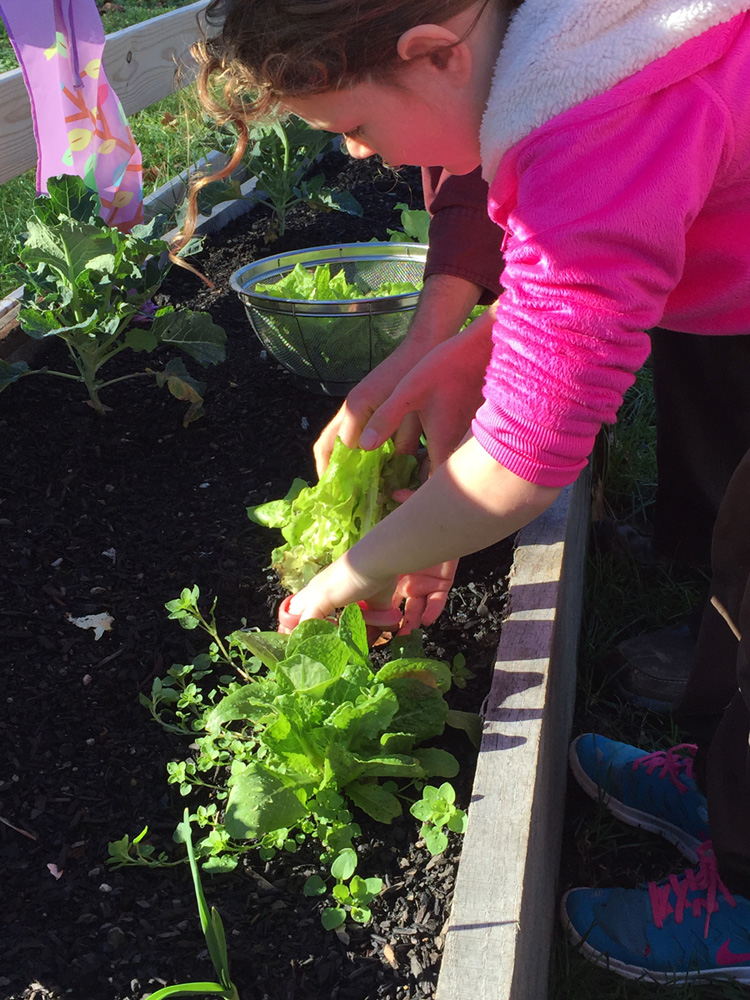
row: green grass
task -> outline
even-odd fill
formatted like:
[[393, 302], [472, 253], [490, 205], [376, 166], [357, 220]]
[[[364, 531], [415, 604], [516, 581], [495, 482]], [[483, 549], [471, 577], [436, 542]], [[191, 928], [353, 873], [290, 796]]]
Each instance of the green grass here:
[[[698, 601], [705, 580], [699, 573], [673, 566], [643, 567], [625, 556], [615, 557], [590, 546], [586, 564], [583, 613], [579, 647], [578, 682], [573, 734], [598, 730], [610, 737], [649, 749], [670, 747], [684, 738], [669, 716], [659, 716], [621, 701], [613, 691], [611, 668], [607, 667], [607, 654], [623, 639], [683, 620]], [[571, 781], [566, 810], [559, 892], [575, 885], [632, 887], [685, 869], [686, 863], [679, 852], [658, 838], [616, 821], [601, 803], [590, 801]], [[645, 368], [626, 397], [617, 426], [603, 430], [596, 450], [598, 476], [594, 492], [595, 516], [610, 516], [648, 532], [655, 492], [656, 472], [653, 387], [650, 370]], [[651, 1000], [668, 994], [672, 1000], [739, 1000], [748, 996], [747, 991], [734, 984], [660, 986], [643, 981], [630, 981], [592, 965], [571, 947], [558, 927], [552, 953], [549, 1000]]]

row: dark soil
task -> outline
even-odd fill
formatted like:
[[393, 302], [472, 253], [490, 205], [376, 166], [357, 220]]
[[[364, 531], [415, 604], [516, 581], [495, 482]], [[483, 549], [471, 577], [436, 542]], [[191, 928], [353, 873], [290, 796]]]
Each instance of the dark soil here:
[[[208, 382], [205, 418], [183, 429], [181, 404], [146, 380], [124, 381], [104, 391], [111, 412], [102, 420], [85, 403], [80, 385], [44, 375], [25, 378], [0, 396], [2, 577], [0, 584], [0, 654], [4, 711], [0, 720], [0, 859], [3, 887], [0, 915], [0, 996], [6, 999], [139, 1000], [165, 983], [214, 978], [200, 931], [188, 867], [108, 869], [107, 842], [148, 829], [152, 844], [178, 858], [170, 837], [186, 803], [166, 780], [165, 764], [190, 753], [183, 740], [156, 725], [138, 699], [173, 662], [186, 662], [201, 648], [198, 636], [167, 620], [164, 603], [196, 583], [208, 607], [215, 597], [220, 630], [225, 634], [242, 623], [272, 629], [281, 592], [267, 565], [275, 537], [247, 520], [245, 506], [284, 494], [294, 476], [313, 478], [311, 446], [340, 401], [303, 391], [260, 348], [236, 299], [227, 289], [227, 277], [237, 267], [266, 253], [267, 209], [257, 209], [208, 240], [197, 265], [217, 284], [211, 293], [187, 272], [174, 270], [164, 291], [169, 301], [207, 308], [228, 333], [228, 361], [200, 375]], [[223, 916], [235, 980], [243, 1000], [372, 1000], [383, 997], [415, 1000], [433, 996], [461, 841], [435, 859], [418, 843], [418, 823], [406, 818], [390, 827], [363, 822], [360, 870], [385, 877], [388, 889], [375, 901], [372, 926], [347, 926], [348, 937], [322, 931], [319, 902], [302, 897], [301, 886], [315, 864], [296, 854], [264, 863], [252, 852], [233, 874], [203, 877], [206, 894]], [[477, 710], [486, 691], [503, 605], [508, 546], [463, 561], [446, 613], [428, 631], [429, 653], [448, 659], [462, 651], [476, 675], [465, 690], [453, 689], [455, 707]], [[338, 160], [328, 165], [333, 174], [346, 164], [341, 180], [367, 208], [364, 220], [297, 209], [275, 250], [386, 236], [397, 201], [420, 206], [418, 174], [405, 172], [400, 181], [373, 165]], [[100, 640], [68, 619], [107, 611], [115, 621]], [[474, 764], [467, 740], [450, 744], [463, 760], [459, 797], [466, 804]], [[43, 359], [51, 368], [68, 367], [66, 355], [54, 344]], [[141, 359], [127, 353], [112, 363], [126, 373]], [[156, 368], [173, 354], [169, 352], [149, 360]]]

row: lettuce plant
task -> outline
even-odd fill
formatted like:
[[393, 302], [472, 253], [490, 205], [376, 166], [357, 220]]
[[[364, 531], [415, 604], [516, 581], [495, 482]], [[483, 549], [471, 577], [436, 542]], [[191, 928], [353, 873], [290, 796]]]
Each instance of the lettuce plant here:
[[[418, 632], [393, 642], [394, 658], [378, 668], [371, 661], [363, 616], [356, 604], [344, 609], [338, 623], [316, 620], [303, 622], [289, 634], [241, 629], [220, 640], [212, 615], [207, 618], [198, 611], [199, 591], [194, 586], [166, 605], [171, 616], [187, 629], [203, 628], [213, 639], [208, 653], [197, 657], [191, 680], [187, 668], [179, 664], [153, 683], [151, 697], [142, 699], [157, 720], [172, 732], [184, 732], [197, 750], [190, 767], [170, 767], [170, 778], [185, 796], [199, 788], [211, 790], [214, 801], [196, 814], [197, 823], [211, 832], [198, 846], [201, 856], [225, 855], [230, 861], [208, 867], [232, 868], [244, 848], [237, 843], [250, 840], [268, 851], [294, 850], [299, 839], [316, 838], [330, 861], [351, 844], [358, 830], [350, 812], [352, 805], [385, 824], [403, 813], [397, 778], [413, 785], [431, 777], [452, 778], [459, 764], [449, 752], [423, 744], [442, 734], [446, 724], [463, 727], [462, 713], [450, 710], [444, 696], [452, 684], [449, 664], [426, 657]], [[141, 864], [153, 861], [146, 848], [125, 842], [115, 844]]]
[[299, 478], [294, 480], [285, 498], [247, 508], [250, 519], [264, 526], [280, 529], [286, 542], [273, 550], [271, 560], [284, 588], [293, 593], [299, 591], [323, 568], [348, 550], [396, 505], [391, 493], [397, 488], [412, 488], [418, 484], [416, 459], [410, 455], [396, 454], [393, 442], [389, 440], [376, 450], [349, 449], [337, 438], [327, 470], [312, 488]]
[[[124, 234], [105, 224], [99, 215], [100, 200], [78, 177], [63, 175], [48, 182], [49, 196], [36, 199], [19, 254], [19, 277], [25, 284], [23, 304], [19, 315], [22, 329], [35, 340], [55, 336], [66, 343], [76, 372], [53, 371], [44, 367], [38, 371], [83, 382], [94, 410], [103, 414], [106, 410], [99, 394], [104, 387], [125, 379], [147, 375], [190, 404], [183, 423], [187, 423], [201, 415], [205, 386], [190, 376], [180, 358], [173, 359], [159, 372], [149, 368], [105, 381], [98, 375], [104, 365], [122, 351], [151, 352], [160, 344], [173, 344], [203, 366], [224, 361], [226, 335], [206, 313], [153, 308], [152, 301], [171, 265], [168, 244], [161, 238], [167, 222], [161, 216]], [[0, 361], [0, 389], [32, 372], [24, 362], [12, 364]], [[200, 241], [193, 241], [181, 251], [182, 256], [197, 251]]]
[[369, 656], [365, 624], [360, 609], [353, 604], [344, 610], [338, 624], [324, 620], [305, 621], [288, 634], [245, 632], [244, 641], [268, 671], [220, 700], [205, 719], [209, 733], [238, 722], [249, 729], [258, 743], [257, 759], [233, 770], [224, 824], [232, 837], [260, 839], [278, 829], [291, 830], [315, 811], [310, 804], [321, 791], [333, 789], [378, 821], [388, 822], [402, 813], [400, 798], [380, 781], [395, 778], [421, 779], [436, 775], [447, 777], [457, 774], [456, 758], [444, 751], [419, 745], [443, 733], [449, 708], [443, 696], [452, 683], [449, 665], [422, 655], [398, 657], [375, 670]]
[[[386, 825], [401, 815], [430, 778], [452, 778], [458, 773], [458, 760], [445, 750], [428, 744], [449, 726], [468, 730], [467, 713], [450, 709], [444, 696], [451, 686], [451, 666], [426, 655], [419, 632], [392, 640], [390, 661], [377, 666], [370, 657], [365, 622], [357, 604], [345, 608], [337, 624], [327, 620], [304, 621], [289, 634], [242, 629], [220, 638], [213, 613], [200, 612], [198, 587], [191, 587], [166, 605], [171, 617], [187, 629], [204, 629], [212, 639], [208, 652], [199, 654], [192, 665], [174, 664], [165, 677], [154, 679], [150, 696], [140, 698], [166, 730], [186, 736], [193, 754], [186, 760], [168, 764], [169, 781], [186, 797], [198, 792], [203, 801], [189, 817], [204, 833], [194, 849], [205, 870], [231, 872], [242, 854], [254, 849], [266, 860], [279, 851], [296, 852], [302, 843], [317, 843], [321, 859], [335, 881], [330, 889], [331, 903], [320, 913], [324, 926], [333, 930], [348, 919], [365, 924], [371, 917], [370, 905], [383, 886], [380, 878], [356, 874], [358, 855], [354, 845], [361, 831], [354, 814], [355, 808]], [[164, 866], [175, 863], [147, 842], [145, 830], [132, 840], [127, 836], [109, 845], [111, 865]], [[304, 884], [305, 896], [329, 894], [327, 881], [317, 873]], [[442, 811], [430, 818], [435, 826], [443, 826]]]

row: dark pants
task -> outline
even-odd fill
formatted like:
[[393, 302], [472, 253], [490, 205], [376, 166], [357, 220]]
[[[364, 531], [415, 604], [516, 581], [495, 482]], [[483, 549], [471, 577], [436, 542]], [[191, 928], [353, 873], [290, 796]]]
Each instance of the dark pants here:
[[656, 551], [665, 556], [700, 568], [709, 568], [713, 525], [723, 496], [732, 475], [750, 445], [750, 336], [701, 336], [670, 331], [659, 328], [651, 331], [652, 359], [656, 405], [658, 482], [654, 515], [653, 542]]
[[707, 796], [710, 829], [720, 874], [729, 890], [750, 898], [750, 661], [750, 454], [748, 450], [732, 477], [719, 509], [713, 534], [711, 596], [719, 601], [743, 638], [740, 642], [724, 618], [712, 605], [708, 605], [701, 620], [695, 663], [684, 697], [675, 714], [676, 720], [697, 740], [696, 775]]

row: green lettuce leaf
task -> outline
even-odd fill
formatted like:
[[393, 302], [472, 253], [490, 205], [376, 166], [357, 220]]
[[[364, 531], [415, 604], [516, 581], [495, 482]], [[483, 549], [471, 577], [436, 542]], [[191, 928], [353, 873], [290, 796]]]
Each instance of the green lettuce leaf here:
[[285, 542], [272, 552], [272, 566], [278, 573], [283, 587], [293, 593], [299, 591], [322, 569], [349, 549], [397, 505], [391, 495], [394, 489], [414, 486], [417, 472], [416, 460], [413, 456], [395, 455], [393, 442], [389, 441], [374, 451], [350, 450], [337, 438], [328, 468], [314, 487], [301, 486], [297, 479], [284, 499], [248, 508], [247, 512], [250, 519], [262, 525], [281, 529]]
[[389, 281], [372, 288], [363, 283], [357, 284], [348, 281], [343, 270], [339, 270], [332, 277], [329, 263], [319, 265], [311, 271], [298, 263], [295, 268], [274, 283], [257, 283], [254, 288], [255, 292], [280, 298], [299, 300], [310, 300], [339, 301], [353, 299], [383, 297], [418, 292], [421, 287], [411, 282], [399, 282]]

